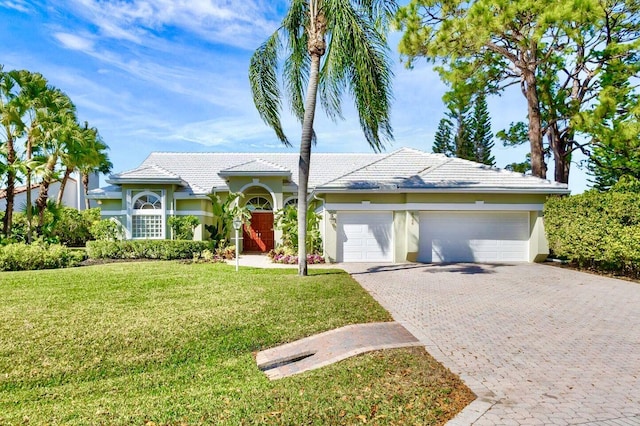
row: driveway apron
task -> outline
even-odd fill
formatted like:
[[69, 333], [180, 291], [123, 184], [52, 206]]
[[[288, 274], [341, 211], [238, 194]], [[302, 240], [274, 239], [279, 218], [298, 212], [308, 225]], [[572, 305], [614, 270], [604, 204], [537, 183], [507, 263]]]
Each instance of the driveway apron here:
[[640, 425], [640, 284], [583, 273], [547, 265], [529, 264], [484, 265], [476, 264], [423, 265], [415, 264], [390, 265], [342, 264], [395, 318], [424, 343], [430, 353], [465, 381], [479, 397], [450, 424], [500, 425], [537, 424], [562, 425], [577, 424], [600, 425]]

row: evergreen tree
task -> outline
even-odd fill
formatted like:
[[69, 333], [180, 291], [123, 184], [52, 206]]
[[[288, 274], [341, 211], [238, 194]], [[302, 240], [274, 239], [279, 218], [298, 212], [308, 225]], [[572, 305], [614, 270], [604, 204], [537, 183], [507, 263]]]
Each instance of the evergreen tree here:
[[471, 134], [471, 139], [473, 143], [475, 156], [475, 161], [481, 163], [492, 166], [495, 165], [495, 157], [490, 153], [494, 146], [493, 137], [491, 130], [491, 123], [485, 96], [480, 93], [475, 99], [473, 114], [470, 120]]
[[441, 119], [436, 133], [433, 148], [433, 153], [442, 153], [449, 157], [456, 157], [493, 166], [496, 162], [490, 151], [493, 147], [490, 119], [484, 95], [477, 95], [475, 100], [473, 114], [470, 113], [470, 97], [458, 96], [453, 91], [445, 95], [445, 101], [448, 105], [448, 111], [445, 118]]
[[433, 153], [440, 153], [445, 155], [448, 157], [454, 157], [455, 150], [452, 141], [452, 123], [446, 118], [442, 118], [439, 123], [437, 131], [435, 135], [435, 140], [433, 146]]

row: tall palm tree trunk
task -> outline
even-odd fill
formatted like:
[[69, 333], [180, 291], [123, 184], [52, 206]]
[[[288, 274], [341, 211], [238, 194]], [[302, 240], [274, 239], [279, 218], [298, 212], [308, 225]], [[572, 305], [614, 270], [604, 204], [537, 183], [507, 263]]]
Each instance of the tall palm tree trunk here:
[[54, 171], [56, 162], [58, 157], [54, 156], [49, 159], [46, 165], [45, 174], [39, 188], [39, 193], [35, 203], [38, 211], [38, 228], [42, 228], [44, 225], [44, 213], [46, 209], [47, 205], [48, 195], [48, 191]]
[[82, 173], [81, 179], [83, 187], [84, 194], [85, 208], [86, 210], [90, 209], [90, 200], [88, 199], [89, 185], [89, 173]]
[[8, 135], [6, 144], [7, 148], [7, 164], [9, 169], [7, 174], [6, 197], [6, 208], [5, 215], [3, 219], [3, 233], [6, 238], [10, 238], [13, 217], [12, 216], [14, 207], [15, 191], [16, 173], [13, 167], [16, 160], [16, 153], [11, 133], [7, 130], [7, 135]]
[[57, 195], [56, 203], [58, 207], [62, 206], [62, 204], [65, 188], [66, 190], [66, 185], [70, 176], [73, 171], [72, 167], [67, 167], [65, 171], [65, 173], [61, 182], [60, 188]]
[[[26, 210], [27, 222], [27, 242], [29, 245], [32, 241], [32, 205], [31, 182], [32, 172], [30, 164], [27, 164], [26, 173], [26, 183], [27, 187], [26, 196], [26, 204], [27, 212]], [[26, 155], [25, 155], [27, 163], [31, 163], [30, 162], [32, 155], [32, 140], [29, 136], [27, 140]]]
[[321, 54], [316, 53], [311, 55], [310, 73], [305, 104], [305, 112], [303, 122], [300, 148], [298, 190], [298, 276], [307, 276], [308, 272], [307, 261], [306, 239], [307, 229], [307, 212], [308, 208], [307, 197], [310, 166], [311, 147], [313, 135], [313, 126], [315, 115], [317, 93], [318, 85]]

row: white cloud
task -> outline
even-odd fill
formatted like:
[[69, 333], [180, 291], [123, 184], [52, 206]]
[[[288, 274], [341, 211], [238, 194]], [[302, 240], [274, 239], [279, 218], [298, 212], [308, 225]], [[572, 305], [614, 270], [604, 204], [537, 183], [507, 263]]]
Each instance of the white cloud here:
[[23, 13], [32, 13], [32, 6], [25, 0], [12, 0], [14, 1], [8, 0], [10, 1], [0, 1], [0, 7], [4, 7], [4, 8], [16, 10]]
[[73, 11], [98, 27], [102, 36], [144, 44], [159, 31], [173, 27], [198, 35], [211, 42], [246, 48], [252, 48], [258, 45], [265, 37], [277, 27], [277, 21], [268, 18], [276, 15], [274, 2], [258, 1], [244, 1], [240, 2], [219, 0], [141, 0], [110, 2], [95, 0], [72, 0], [78, 5]]
[[69, 49], [83, 51], [91, 51], [93, 48], [93, 41], [88, 38], [79, 36], [74, 34], [67, 33], [61, 32], [57, 32], [52, 35], [65, 47]]

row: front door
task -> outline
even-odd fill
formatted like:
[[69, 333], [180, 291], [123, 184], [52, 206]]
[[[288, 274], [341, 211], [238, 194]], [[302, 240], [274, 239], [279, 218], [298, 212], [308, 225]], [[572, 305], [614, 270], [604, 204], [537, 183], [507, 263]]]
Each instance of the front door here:
[[243, 229], [243, 251], [248, 252], [266, 252], [274, 248], [274, 233], [273, 229], [274, 221], [274, 216], [272, 212], [252, 212], [251, 225], [245, 225]]

